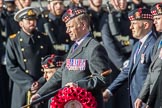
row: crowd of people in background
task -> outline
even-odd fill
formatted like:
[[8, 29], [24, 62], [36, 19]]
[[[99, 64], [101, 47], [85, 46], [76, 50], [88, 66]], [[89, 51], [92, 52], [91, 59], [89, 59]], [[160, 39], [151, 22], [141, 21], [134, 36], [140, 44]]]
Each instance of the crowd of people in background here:
[[[19, 108], [31, 102], [52, 90], [56, 90], [61, 87], [67, 86], [74, 87], [82, 87], [91, 92], [96, 99], [98, 104], [97, 108], [162, 108], [162, 72], [162, 38], [161, 34], [162, 30], [162, 3], [148, 4], [145, 3], [141, 0], [134, 0], [127, 2], [127, 0], [108, 0], [104, 6], [103, 4], [103, 0], [87, 0], [87, 5], [84, 5], [83, 0], [69, 0], [69, 4], [65, 5], [63, 0], [47, 0], [47, 5], [43, 7], [41, 1], [39, 1], [39, 7], [31, 6], [33, 0], [0, 0], [0, 108]], [[29, 108], [46, 108], [50, 106], [50, 98], [49, 100], [31, 107]], [[93, 74], [91, 78], [76, 82], [78, 80]]]

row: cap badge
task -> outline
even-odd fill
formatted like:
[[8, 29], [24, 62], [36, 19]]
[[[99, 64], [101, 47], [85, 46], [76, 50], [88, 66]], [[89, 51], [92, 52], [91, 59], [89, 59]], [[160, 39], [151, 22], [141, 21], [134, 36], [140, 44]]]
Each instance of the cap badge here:
[[162, 9], [158, 3], [156, 6], [156, 7], [159, 14], [161, 14], [162, 13]]
[[53, 53], [48, 61], [49, 67], [54, 67], [56, 65], [53, 64], [53, 60], [55, 56]]
[[141, 13], [140, 12], [136, 12], [135, 14], [135, 18], [140, 18], [141, 17]]
[[30, 16], [36, 15], [36, 14], [31, 8], [29, 11], [28, 9], [27, 15]]
[[75, 16], [74, 15], [73, 10], [72, 9], [68, 9], [67, 12], [70, 16], [71, 17]]

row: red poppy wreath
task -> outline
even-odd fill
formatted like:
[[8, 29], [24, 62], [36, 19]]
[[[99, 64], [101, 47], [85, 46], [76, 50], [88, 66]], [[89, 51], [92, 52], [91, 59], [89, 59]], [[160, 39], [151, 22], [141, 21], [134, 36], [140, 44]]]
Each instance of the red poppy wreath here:
[[61, 90], [52, 98], [52, 102], [50, 104], [50, 108], [95, 108], [97, 107], [97, 103], [95, 99], [92, 95], [91, 92], [89, 92], [86, 90], [82, 88], [78, 87], [74, 88], [75, 87], [67, 87]]

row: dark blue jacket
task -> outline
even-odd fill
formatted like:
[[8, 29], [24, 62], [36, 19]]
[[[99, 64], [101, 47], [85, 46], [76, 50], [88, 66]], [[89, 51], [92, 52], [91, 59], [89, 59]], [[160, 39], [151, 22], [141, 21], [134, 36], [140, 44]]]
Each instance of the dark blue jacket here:
[[136, 60], [134, 63], [134, 54], [135, 54], [138, 43], [138, 42], [134, 45], [133, 50], [131, 54], [130, 61], [128, 66], [122, 70], [118, 76], [108, 88], [114, 95], [115, 93], [124, 83], [128, 81], [129, 85], [129, 94], [131, 98], [132, 106], [134, 102], [139, 94], [144, 82], [146, 77], [148, 73], [149, 66], [151, 63], [151, 57], [154, 44], [156, 40], [156, 38], [152, 33], [146, 40], [141, 49], [139, 53], [136, 58]]

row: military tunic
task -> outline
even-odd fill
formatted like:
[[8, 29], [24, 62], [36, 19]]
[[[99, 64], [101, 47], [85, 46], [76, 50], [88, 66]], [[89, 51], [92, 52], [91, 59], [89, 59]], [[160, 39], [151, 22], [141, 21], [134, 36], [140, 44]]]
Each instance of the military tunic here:
[[0, 16], [1, 16], [1, 20], [3, 28], [2, 28], [5, 33], [5, 36], [8, 37], [13, 34], [17, 33], [20, 29], [20, 27], [18, 23], [18, 21], [17, 23], [14, 19], [15, 12], [9, 12], [5, 10], [3, 10]]
[[41, 68], [41, 58], [53, 52], [53, 48], [48, 36], [46, 36], [41, 33], [37, 31], [34, 32], [32, 36], [27, 35], [26, 33], [21, 30], [20, 32], [12, 36], [8, 39], [7, 46], [6, 57], [7, 67], [7, 71], [9, 76], [14, 83], [13, 88], [12, 99], [12, 103], [11, 108], [19, 108], [22, 106], [28, 104], [26, 103], [27, 99], [26, 94], [27, 92], [30, 88], [33, 82], [37, 81], [42, 75]]
[[96, 12], [90, 8], [87, 9], [89, 10], [87, 10], [90, 17], [91, 30], [92, 30], [94, 36], [98, 41], [102, 41], [101, 38], [101, 36], [106, 35], [108, 35], [109, 31], [108, 30], [107, 15], [108, 15], [106, 11], [102, 8], [99, 12]]
[[[70, 48], [73, 43], [70, 39], [69, 35], [66, 32], [66, 27], [64, 22], [62, 21], [61, 16], [54, 16], [54, 15], [50, 13], [49, 15], [45, 16], [44, 15], [44, 20], [40, 23], [38, 23], [38, 29], [42, 31], [44, 31], [48, 34], [53, 45], [55, 50], [55, 54], [63, 56], [67, 54]], [[37, 20], [43, 20], [41, 19], [43, 18], [39, 19]], [[42, 26], [43, 24], [43, 28]]]

